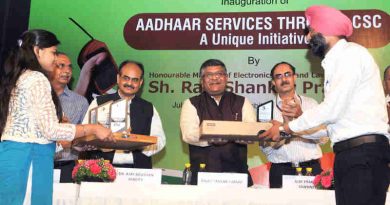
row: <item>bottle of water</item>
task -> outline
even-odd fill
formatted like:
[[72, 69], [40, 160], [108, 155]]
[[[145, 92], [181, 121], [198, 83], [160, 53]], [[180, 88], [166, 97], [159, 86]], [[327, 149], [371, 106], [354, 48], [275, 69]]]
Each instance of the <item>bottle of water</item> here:
[[302, 167], [296, 167], [296, 175], [298, 176], [302, 176]]
[[183, 184], [185, 185], [189, 185], [191, 184], [191, 180], [192, 174], [190, 167], [191, 169], [191, 165], [190, 163], [186, 163], [185, 166], [185, 168], [183, 172]]
[[206, 172], [205, 167], [206, 169], [206, 164], [202, 163], [199, 165], [199, 172]]
[[306, 176], [312, 176], [313, 175], [312, 172], [312, 168], [310, 167], [306, 167]]

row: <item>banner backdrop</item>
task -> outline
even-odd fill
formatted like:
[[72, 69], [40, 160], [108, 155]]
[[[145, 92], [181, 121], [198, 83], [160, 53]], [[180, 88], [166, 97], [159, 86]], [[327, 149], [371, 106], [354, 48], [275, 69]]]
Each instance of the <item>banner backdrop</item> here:
[[[323, 97], [323, 72], [320, 65], [320, 59], [313, 57], [308, 51], [303, 33], [306, 24], [303, 12], [307, 7], [316, 4], [325, 4], [342, 10], [353, 20], [354, 34], [349, 40], [365, 45], [374, 57], [382, 71], [390, 62], [390, 16], [390, 1], [384, 0], [359, 1], [353, 0], [215, 0], [149, 0], [145, 1], [131, 0], [97, 0], [93, 1], [81, 0], [32, 0], [29, 28], [42, 28], [54, 32], [61, 41], [60, 50], [69, 55], [74, 65], [74, 79], [72, 87], [76, 86], [79, 76], [80, 68], [88, 58], [99, 52], [109, 52], [108, 62], [111, 66], [111, 71], [104, 69], [92, 79], [95, 89], [91, 89], [87, 95], [94, 93], [100, 94], [110, 89], [115, 82], [116, 66], [124, 60], [129, 59], [140, 61], [145, 65], [145, 76], [142, 97], [152, 102], [160, 113], [167, 138], [167, 148], [153, 158], [155, 167], [174, 169], [182, 169], [185, 162], [189, 161], [188, 156], [188, 146], [181, 141], [179, 125], [180, 108], [184, 100], [198, 94], [200, 90], [199, 77], [199, 68], [204, 61], [211, 58], [220, 59], [226, 64], [229, 78], [228, 90], [249, 98], [255, 107], [259, 104], [274, 98], [271, 89], [269, 72], [273, 65], [281, 61], [289, 62], [297, 68], [298, 79], [296, 85], [297, 92], [314, 98], [320, 102]], [[253, 168], [267, 162], [256, 144], [249, 147], [249, 166]], [[324, 152], [331, 152], [329, 143], [323, 147]], [[85, 32], [69, 19], [70, 17], [84, 28]], [[86, 47], [91, 50], [92, 44], [101, 45], [86, 53]]]

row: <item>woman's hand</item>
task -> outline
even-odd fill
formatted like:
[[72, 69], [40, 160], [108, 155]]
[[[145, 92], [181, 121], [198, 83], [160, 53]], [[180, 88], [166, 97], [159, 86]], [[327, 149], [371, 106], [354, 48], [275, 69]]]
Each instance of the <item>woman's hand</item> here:
[[104, 141], [111, 141], [115, 142], [115, 139], [111, 130], [110, 129], [103, 126], [99, 124], [96, 124], [95, 126], [94, 133], [97, 138]]

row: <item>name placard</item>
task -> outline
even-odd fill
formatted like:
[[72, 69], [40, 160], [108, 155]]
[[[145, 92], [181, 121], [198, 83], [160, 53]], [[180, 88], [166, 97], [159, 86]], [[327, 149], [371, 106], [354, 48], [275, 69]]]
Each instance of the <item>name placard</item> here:
[[303, 176], [287, 175], [283, 175], [283, 188], [290, 188], [311, 189], [315, 189], [315, 188], [313, 184], [314, 176]]
[[53, 183], [60, 183], [61, 169], [54, 169], [53, 172]]
[[126, 168], [115, 168], [117, 173], [116, 179], [113, 183], [127, 183], [131, 182], [132, 183], [152, 185], [160, 185], [162, 180], [162, 170], [160, 169], [146, 169]]
[[248, 176], [247, 174], [237, 173], [224, 173], [204, 172], [199, 172], [198, 175], [198, 186], [203, 186], [224, 187], [247, 188], [248, 180]]

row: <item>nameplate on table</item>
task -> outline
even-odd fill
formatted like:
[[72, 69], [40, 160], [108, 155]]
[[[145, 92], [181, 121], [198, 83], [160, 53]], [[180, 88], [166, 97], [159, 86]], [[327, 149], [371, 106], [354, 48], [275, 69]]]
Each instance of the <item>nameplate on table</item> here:
[[117, 174], [116, 179], [113, 183], [131, 183], [153, 185], [159, 185], [161, 184], [162, 176], [162, 170], [160, 169], [146, 169], [126, 168], [115, 168]]
[[54, 169], [53, 172], [53, 183], [60, 183], [61, 169]]
[[291, 188], [310, 189], [315, 189], [314, 185], [313, 184], [314, 176], [305, 176], [287, 175], [283, 175], [283, 188]]
[[198, 175], [198, 186], [203, 186], [224, 187], [228, 187], [243, 188], [247, 188], [248, 180], [248, 176], [247, 174], [237, 173], [225, 173], [205, 172], [199, 172]]

